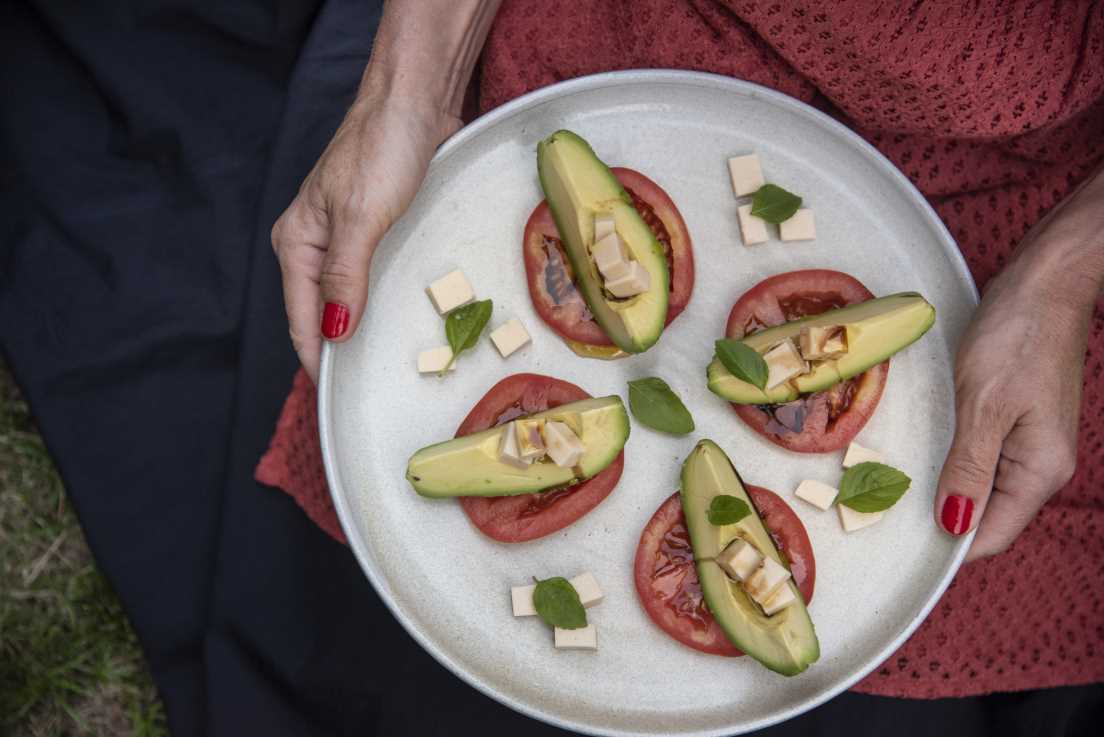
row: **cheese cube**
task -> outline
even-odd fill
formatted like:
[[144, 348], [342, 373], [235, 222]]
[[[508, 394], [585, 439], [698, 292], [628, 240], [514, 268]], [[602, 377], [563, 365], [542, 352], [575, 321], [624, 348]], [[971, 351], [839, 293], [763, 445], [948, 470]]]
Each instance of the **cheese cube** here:
[[595, 578], [590, 572], [584, 572], [569, 580], [571, 584], [578, 594], [581, 602], [584, 607], [591, 607], [603, 601], [604, 595]]
[[568, 629], [554, 628], [554, 640], [556, 649], [579, 650], [597, 650], [596, 630], [592, 624], [585, 627], [577, 629]]
[[778, 588], [790, 578], [791, 574], [785, 567], [770, 557], [765, 557], [761, 566], [752, 573], [745, 583], [745, 587], [749, 595], [758, 603], [762, 605]]
[[824, 511], [828, 510], [838, 494], [837, 489], [819, 481], [813, 480], [802, 480], [795, 492], [795, 496]]
[[816, 236], [814, 216], [813, 211], [807, 208], [801, 208], [796, 211], [794, 215], [780, 224], [780, 237], [782, 241], [790, 241], [813, 240]]
[[787, 585], [782, 585], [769, 597], [761, 604], [765, 614], [770, 616], [778, 612], [792, 604], [796, 601], [796, 597], [791, 586]]
[[765, 182], [758, 155], [754, 153], [730, 158], [728, 158], [728, 166], [734, 192], [737, 197], [753, 194], [766, 183]]
[[511, 595], [513, 614], [515, 617], [528, 616], [535, 616], [537, 613], [533, 603], [533, 595], [536, 585], [516, 586], [511, 588]]
[[520, 459], [531, 462], [544, 456], [546, 452], [542, 432], [543, 420], [522, 419], [514, 421], [515, 433]]
[[527, 469], [530, 465], [532, 461], [522, 458], [517, 444], [516, 429], [513, 422], [503, 426], [499, 447], [499, 460], [520, 469]]
[[842, 325], [834, 325], [832, 326], [811, 326], [802, 328], [799, 337], [799, 345], [802, 356], [807, 360], [824, 360], [837, 358], [847, 353], [848, 349], [846, 327]]
[[766, 242], [769, 238], [766, 221], [751, 214], [752, 204], [738, 206], [738, 217], [742, 238], [745, 245], [753, 245]]
[[635, 260], [628, 263], [628, 270], [622, 277], [605, 281], [605, 288], [614, 296], [620, 298], [627, 298], [645, 292], [650, 288], [651, 280], [650, 273]]
[[868, 527], [880, 521], [884, 513], [882, 512], [865, 513], [854, 510], [840, 503], [837, 507], [841, 523], [845, 531], [849, 533]]
[[504, 359], [531, 341], [530, 337], [523, 325], [517, 318], [512, 318], [491, 332], [490, 337], [495, 346]]
[[558, 466], [565, 468], [573, 468], [578, 464], [585, 451], [585, 447], [578, 437], [566, 423], [555, 421], [548, 421], [544, 424], [543, 433], [544, 444], [549, 458]]
[[846, 453], [842, 463], [844, 468], [849, 468], [860, 463], [869, 462], [884, 463], [884, 459], [882, 455], [876, 451], [864, 447], [855, 442], [851, 442]]
[[439, 313], [443, 315], [458, 307], [473, 301], [475, 296], [473, 289], [464, 274], [458, 269], [431, 283], [427, 289], [427, 293]]
[[[446, 366], [452, 358], [452, 349], [448, 346], [442, 346], [437, 348], [426, 350], [419, 353], [417, 360], [417, 364], [419, 373], [438, 373], [444, 370]], [[455, 362], [449, 368], [450, 372], [456, 369]]]
[[615, 233], [615, 220], [612, 213], [596, 213], [594, 219], [594, 242], [597, 243], [609, 235]]
[[718, 565], [732, 578], [741, 582], [745, 581], [760, 567], [764, 559], [761, 553], [748, 541], [738, 538], [729, 544], [715, 559]]
[[786, 339], [769, 350], [763, 357], [769, 370], [766, 388], [770, 389], [794, 377], [808, 372], [809, 366], [799, 353], [792, 340]]
[[623, 245], [619, 237], [615, 232], [611, 232], [602, 239], [596, 242], [591, 252], [596, 265], [605, 280], [614, 280], [622, 278], [626, 275], [630, 267]]

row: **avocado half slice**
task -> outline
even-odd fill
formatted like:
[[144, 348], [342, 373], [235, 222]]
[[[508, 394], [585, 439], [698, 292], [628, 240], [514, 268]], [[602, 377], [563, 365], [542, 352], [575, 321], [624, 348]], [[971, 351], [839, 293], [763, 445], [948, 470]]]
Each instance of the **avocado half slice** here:
[[530, 416], [534, 418], [563, 421], [573, 429], [585, 446], [585, 452], [576, 468], [562, 468], [548, 461], [534, 463], [524, 470], [499, 460], [499, 444], [508, 424], [422, 448], [408, 462], [406, 478], [420, 495], [431, 497], [484, 496], [502, 496], [538, 492], [572, 484], [595, 476], [614, 461], [628, 439], [630, 424], [620, 396], [609, 396], [565, 404]]
[[748, 336], [741, 341], [762, 354], [788, 337], [796, 339], [805, 326], [846, 325], [848, 352], [838, 359], [818, 362], [814, 370], [769, 389], [763, 390], [732, 375], [716, 357], [709, 365], [707, 371], [709, 390], [731, 402], [741, 404], [778, 404], [796, 400], [799, 395], [823, 390], [872, 368], [922, 337], [935, 322], [935, 308], [918, 293], [907, 292], [874, 299], [783, 324]]
[[[794, 603], [772, 616], [766, 616], [739, 584], [730, 579], [713, 559], [738, 536], [748, 540], [765, 556], [769, 556], [788, 568], [788, 562], [782, 559], [727, 455], [712, 440], [701, 440], [683, 464], [681, 480], [681, 500], [705, 603], [728, 639], [737, 647], [773, 671], [789, 676], [799, 674], [820, 657], [819, 642], [801, 594], [792, 578], [783, 585], [790, 586], [796, 598]], [[714, 497], [724, 494], [741, 498], [754, 511], [735, 524], [717, 526], [709, 522], [707, 512]]]
[[[560, 130], [540, 142], [537, 151], [538, 172], [542, 188], [559, 232], [578, 287], [596, 321], [614, 344], [627, 353], [639, 353], [649, 349], [659, 338], [666, 322], [669, 288], [669, 274], [664, 253], [653, 233], [633, 206], [631, 198], [605, 164], [599, 159], [586, 141], [571, 131]], [[650, 289], [646, 292], [621, 301], [605, 293], [602, 279], [590, 255], [590, 250], [594, 243], [594, 217], [596, 213], [613, 213], [616, 231], [635, 260], [650, 273]]]

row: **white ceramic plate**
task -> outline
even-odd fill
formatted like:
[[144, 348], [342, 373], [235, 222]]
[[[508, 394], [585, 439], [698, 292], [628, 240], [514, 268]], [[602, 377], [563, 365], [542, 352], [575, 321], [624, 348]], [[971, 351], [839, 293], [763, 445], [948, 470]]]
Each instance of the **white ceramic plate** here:
[[[753, 730], [792, 717], [834, 696], [880, 664], [921, 622], [954, 574], [970, 541], [953, 542], [932, 524], [932, 499], [953, 426], [952, 354], [976, 302], [976, 291], [953, 241], [921, 196], [882, 156], [847, 129], [802, 103], [758, 86], [718, 76], [682, 72], [634, 71], [589, 77], [546, 88], [494, 110], [444, 144], [413, 207], [389, 234], [374, 259], [367, 315], [353, 340], [324, 352], [319, 397], [321, 440], [328, 478], [344, 530], [366, 574], [402, 625], [437, 659], [476, 688], [523, 713], [567, 728], [596, 734], [717, 735]], [[808, 456], [784, 452], [753, 433], [705, 386], [704, 370], [736, 296], [769, 275], [814, 266], [852, 273], [878, 295], [918, 289], [937, 307], [938, 319], [930, 333], [893, 360], [888, 385], [876, 413], [859, 437], [913, 477], [913, 487], [880, 524], [853, 535], [844, 535], [835, 512], [822, 513], [792, 497], [792, 490], [803, 477], [838, 482], [841, 455]], [[713, 438], [728, 452], [746, 481], [774, 489], [790, 502], [809, 530], [818, 563], [816, 593], [811, 608], [823, 654], [805, 674], [789, 679], [771, 673], [751, 659], [708, 656], [684, 647], [657, 629], [639, 605], [632, 581], [632, 559], [642, 528], [660, 503], [677, 488], [680, 464], [697, 439]], [[662, 185], [682, 210], [693, 240], [698, 277], [689, 307], [645, 355], [614, 362], [578, 359], [538, 317], [528, 298], [520, 246], [524, 222], [540, 198], [534, 152], [538, 140], [562, 127], [581, 133], [605, 162], [639, 169]], [[405, 461], [419, 447], [450, 437], [473, 404], [501, 377], [527, 370], [575, 382], [595, 396], [626, 392], [627, 380], [658, 374], [680, 394], [694, 415], [698, 432], [680, 440], [634, 425], [626, 450], [625, 472], [611, 497], [577, 523], [540, 541], [506, 546], [480, 535], [455, 502], [419, 498], [404, 480]], [[505, 361], [486, 338], [443, 380], [416, 374], [417, 352], [444, 343], [443, 325], [423, 290], [428, 283], [455, 268], [464, 269], [480, 298], [494, 298], [493, 327], [516, 315], [529, 328], [534, 343]], [[725, 158], [758, 151], [768, 180], [800, 193], [816, 213], [818, 237], [814, 243], [741, 245]], [[537, 576], [571, 575], [592, 570], [607, 594], [605, 602], [588, 613], [599, 635], [599, 652], [556, 652], [549, 629], [535, 618], [512, 618], [508, 590]]]

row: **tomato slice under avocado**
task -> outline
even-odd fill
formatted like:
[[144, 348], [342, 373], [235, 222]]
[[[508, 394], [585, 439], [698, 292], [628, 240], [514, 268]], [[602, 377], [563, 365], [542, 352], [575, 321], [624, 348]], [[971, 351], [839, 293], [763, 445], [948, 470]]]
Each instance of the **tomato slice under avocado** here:
[[[708, 609], [702, 594], [679, 494], [675, 492], [656, 511], [642, 533], [634, 561], [634, 583], [640, 599], [649, 617], [671, 637], [688, 646], [705, 653], [727, 656], [738, 656], [744, 654], [728, 640]], [[816, 566], [811, 544], [803, 524], [794, 512], [779, 496], [764, 488], [748, 486], [747, 491], [775, 545], [788, 561], [795, 581], [806, 603], [811, 601], [815, 587]]]
[[[498, 541], [512, 543], [533, 540], [567, 527], [589, 512], [610, 494], [620, 478], [624, 463], [623, 450], [608, 467], [587, 481], [567, 487], [538, 493], [496, 497], [461, 497], [459, 501], [464, 511], [475, 526], [486, 535]], [[456, 432], [456, 438], [507, 423], [516, 418], [588, 398], [589, 394], [574, 384], [550, 377], [534, 374], [517, 374], [505, 378], [494, 385], [469, 413]]]
[[[593, 346], [613, 346], [612, 342], [591, 315], [582, 296], [575, 287], [571, 268], [560, 243], [560, 236], [546, 201], [542, 201], [532, 213], [526, 225], [523, 238], [523, 253], [529, 291], [538, 315], [564, 339]], [[670, 324], [685, 308], [691, 296], [694, 280], [694, 264], [690, 237], [683, 218], [667, 193], [649, 178], [631, 169], [618, 167], [610, 169], [632, 198], [635, 208], [656, 236], [666, 255], [670, 279], [670, 289], [666, 324]]]
[[[770, 441], [791, 451], [811, 453], [832, 452], [846, 447], [871, 417], [880, 399], [888, 377], [889, 361], [885, 361], [861, 374], [824, 391], [811, 394], [791, 403], [766, 408], [754, 405], [732, 405], [738, 416], [754, 430]], [[739, 339], [754, 332], [792, 320], [872, 299], [874, 295], [854, 277], [838, 271], [815, 269], [789, 272], [770, 277], [753, 287], [738, 299], [731, 311], [726, 328], [726, 337]]]

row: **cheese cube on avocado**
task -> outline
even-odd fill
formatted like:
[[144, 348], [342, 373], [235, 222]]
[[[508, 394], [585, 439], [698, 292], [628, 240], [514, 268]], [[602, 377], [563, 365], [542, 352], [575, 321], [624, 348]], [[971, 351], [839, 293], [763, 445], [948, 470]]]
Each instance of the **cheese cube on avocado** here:
[[829, 326], [810, 326], [802, 328], [799, 337], [799, 345], [802, 356], [807, 360], [824, 360], [838, 358], [848, 352], [846, 327], [842, 325], [831, 325]]
[[761, 553], [748, 540], [736, 539], [723, 550], [716, 558], [717, 563], [731, 578], [742, 582], [747, 580], [761, 565], [764, 559]]
[[[418, 356], [417, 363], [419, 373], [438, 373], [444, 370], [452, 358], [452, 349], [448, 346], [443, 346], [420, 352]], [[447, 369], [451, 371], [456, 369], [455, 362]]]
[[840, 503], [837, 507], [841, 523], [845, 531], [849, 533], [868, 527], [876, 523], [882, 519], [884, 512], [865, 513], [854, 510]]
[[864, 447], [855, 442], [851, 442], [846, 453], [842, 464], [845, 469], [864, 462], [869, 462], [884, 463], [884, 457], [878, 452]]
[[595, 264], [606, 281], [615, 280], [624, 277], [628, 271], [630, 263], [626, 256], [623, 244], [615, 232], [611, 232], [600, 240], [596, 241], [591, 253]]
[[614, 297], [621, 298], [632, 297], [646, 292], [650, 289], [651, 281], [649, 272], [638, 261], [632, 261], [628, 263], [627, 269], [621, 277], [614, 279], [610, 279], [605, 282], [605, 287]]
[[427, 292], [439, 313], [443, 315], [458, 307], [474, 300], [475, 294], [468, 280], [460, 270], [455, 270], [430, 284]]
[[748, 593], [755, 601], [761, 605], [781, 586], [790, 578], [791, 574], [786, 568], [772, 558], [764, 558], [762, 565], [752, 573], [745, 583], [745, 587]]
[[516, 429], [513, 422], [504, 426], [499, 447], [499, 460], [520, 469], [525, 469], [531, 464], [530, 460], [522, 458], [519, 449], [517, 442]]
[[615, 233], [615, 219], [612, 213], [605, 212], [595, 214], [594, 221], [594, 242], [596, 243], [602, 240], [607, 236]]
[[537, 613], [533, 601], [533, 595], [536, 585], [516, 586], [511, 588], [511, 597], [513, 614], [515, 617], [526, 616], [535, 616]]
[[814, 215], [812, 209], [801, 208], [792, 216], [780, 224], [780, 237], [782, 241], [814, 240], [816, 236]]
[[554, 628], [554, 641], [556, 649], [581, 650], [597, 650], [597, 644], [596, 630], [593, 625], [589, 625], [578, 629], [568, 629]]
[[577, 436], [567, 424], [557, 421], [549, 421], [544, 424], [543, 433], [544, 446], [548, 456], [556, 465], [565, 468], [573, 468], [579, 461], [585, 452], [585, 447]]
[[808, 363], [803, 359], [791, 339], [786, 339], [767, 351], [763, 357], [769, 371], [766, 388], [770, 389], [796, 376], [807, 373], [809, 369]]
[[544, 420], [522, 419], [514, 422], [516, 440], [520, 458], [530, 462], [542, 458], [546, 453], [542, 430], [544, 425]]
[[795, 602], [796, 598], [790, 585], [782, 585], [761, 605], [766, 615], [769, 616], [773, 615]]
[[728, 165], [734, 193], [738, 197], [753, 194], [765, 184], [760, 162], [758, 155], [755, 153], [729, 158]]
[[604, 595], [595, 578], [590, 572], [585, 572], [570, 579], [570, 583], [577, 593], [583, 606], [590, 607], [599, 603], [603, 600]]
[[752, 205], [750, 204], [740, 206], [737, 210], [742, 239], [745, 245], [753, 245], [766, 242], [769, 238], [765, 220], [751, 214]]
[[837, 489], [819, 481], [813, 480], [803, 480], [795, 491], [795, 496], [824, 511], [829, 509], [838, 494]]
[[490, 337], [501, 356], [505, 358], [530, 342], [530, 337], [523, 325], [516, 317], [511, 319], [491, 332]]

